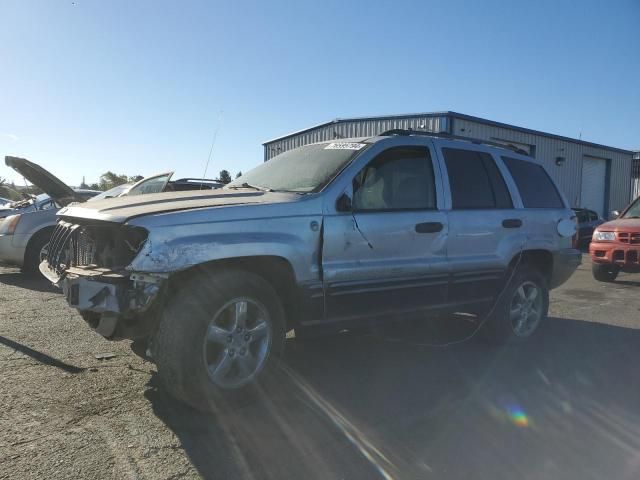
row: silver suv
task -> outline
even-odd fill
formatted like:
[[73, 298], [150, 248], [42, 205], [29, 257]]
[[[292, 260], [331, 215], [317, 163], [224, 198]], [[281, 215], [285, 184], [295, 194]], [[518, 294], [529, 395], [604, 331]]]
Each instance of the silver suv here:
[[394, 130], [372, 138], [357, 138], [309, 145], [288, 151], [261, 165], [220, 190], [153, 194], [73, 205], [61, 210], [47, 259], [39, 269], [63, 289], [70, 305], [78, 309], [90, 326], [109, 339], [146, 339], [164, 386], [178, 398], [197, 408], [207, 409], [215, 399], [256, 391], [283, 351], [286, 331], [294, 328], [297, 336], [340, 330], [375, 321], [445, 310], [477, 314], [480, 333], [496, 343], [530, 337], [547, 314], [549, 290], [565, 282], [579, 265], [582, 255], [572, 247], [576, 230], [575, 215], [540, 163], [513, 150], [473, 140]]

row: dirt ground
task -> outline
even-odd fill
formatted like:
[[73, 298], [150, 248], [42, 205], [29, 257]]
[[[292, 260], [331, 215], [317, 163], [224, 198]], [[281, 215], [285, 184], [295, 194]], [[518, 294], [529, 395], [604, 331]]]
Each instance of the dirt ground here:
[[[132, 353], [129, 342], [110, 342], [91, 332], [82, 320], [44, 280], [31, 280], [14, 269], [0, 267], [0, 479], [60, 478], [143, 479], [204, 478], [227, 479], [429, 479], [640, 479], [640, 275], [621, 275], [616, 284], [601, 284], [592, 280], [588, 259], [568, 283], [552, 293], [551, 318], [528, 343], [492, 349], [475, 339], [446, 348], [425, 345], [464, 337], [473, 327], [467, 317], [458, 316], [390, 327], [367, 334], [344, 334], [313, 341], [288, 340], [282, 387], [276, 396], [265, 395], [264, 401], [205, 416], [174, 402], [158, 389], [154, 366]], [[96, 359], [98, 354], [110, 354], [108, 359]]]

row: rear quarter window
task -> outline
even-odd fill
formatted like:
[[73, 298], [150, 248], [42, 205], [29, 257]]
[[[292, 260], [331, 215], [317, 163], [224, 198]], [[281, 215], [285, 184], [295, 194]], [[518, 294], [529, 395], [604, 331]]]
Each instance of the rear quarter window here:
[[566, 208], [561, 196], [545, 169], [540, 165], [531, 162], [503, 156], [502, 159], [505, 163], [515, 182], [520, 194], [523, 204], [525, 208]]

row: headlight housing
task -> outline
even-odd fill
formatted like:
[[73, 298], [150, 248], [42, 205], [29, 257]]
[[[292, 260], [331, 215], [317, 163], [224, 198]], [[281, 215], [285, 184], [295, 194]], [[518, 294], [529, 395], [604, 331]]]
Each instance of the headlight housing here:
[[21, 217], [21, 214], [17, 214], [5, 218], [0, 224], [0, 235], [13, 235], [15, 231]]
[[615, 239], [615, 232], [597, 231], [595, 231], [593, 235], [593, 240], [596, 241], [614, 241]]

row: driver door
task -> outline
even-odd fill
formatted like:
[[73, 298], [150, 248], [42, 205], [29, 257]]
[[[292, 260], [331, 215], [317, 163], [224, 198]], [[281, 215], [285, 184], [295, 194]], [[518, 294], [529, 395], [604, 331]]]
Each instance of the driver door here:
[[446, 252], [447, 214], [437, 209], [436, 178], [432, 152], [426, 145], [388, 148], [370, 161], [353, 179], [352, 212], [327, 215], [324, 221], [323, 265], [326, 319], [332, 320], [413, 310], [446, 303], [448, 277]]

